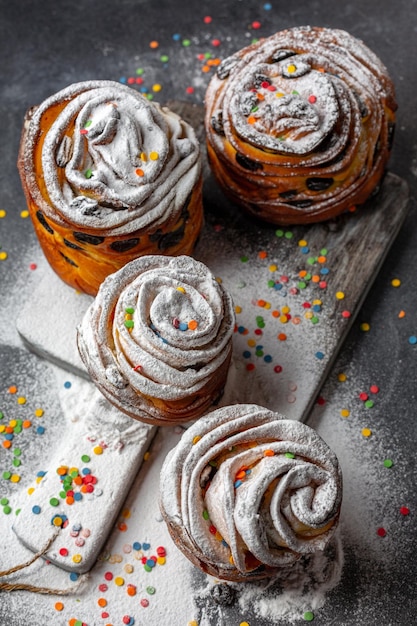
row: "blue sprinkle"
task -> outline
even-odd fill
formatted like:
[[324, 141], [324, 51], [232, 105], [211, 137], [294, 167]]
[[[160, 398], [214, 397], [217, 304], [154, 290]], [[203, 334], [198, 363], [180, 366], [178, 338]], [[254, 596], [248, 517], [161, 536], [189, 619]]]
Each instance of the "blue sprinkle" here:
[[82, 528], [82, 527], [81, 523], [78, 522], [73, 524], [72, 529], [75, 532], [79, 532]]
[[268, 11], [272, 9], [272, 4], [270, 3], [266, 3], [266, 5], [265, 3], [263, 7], [264, 9], [264, 10]]
[[274, 289], [278, 290], [278, 291], [282, 289], [283, 287], [284, 286], [280, 283], [275, 283], [274, 285]]
[[75, 492], [73, 497], [74, 497], [75, 502], [76, 501], [81, 501], [83, 497], [82, 495], [83, 494], [79, 492]]
[[79, 577], [79, 574], [75, 573], [76, 572], [71, 572], [69, 577], [70, 577], [71, 582], [72, 581], [77, 581]]
[[36, 430], [36, 433], [40, 435], [43, 435], [45, 431], [45, 428], [42, 426], [38, 426]]
[[221, 544], [227, 548], [229, 548], [229, 544], [223, 539], [221, 540]]
[[302, 247], [301, 248], [301, 253], [304, 254], [308, 254], [310, 250], [308, 246], [304, 246]]
[[320, 312], [322, 308], [321, 309], [321, 305], [315, 304], [317, 305], [313, 305], [312, 310], [316, 312]]
[[181, 35], [177, 33], [176, 33], [172, 35], [172, 39], [175, 41], [180, 41], [181, 39]]
[[141, 87], [140, 90], [141, 93], [146, 93], [148, 92], [148, 88], [146, 87]]
[[273, 359], [274, 358], [270, 355], [265, 355], [264, 357], [264, 361], [267, 363], [271, 363]]
[[72, 384], [70, 381], [66, 381], [64, 384], [64, 388], [68, 389], [71, 388]]
[[234, 488], [238, 488], [242, 483], [242, 481], [241, 480], [237, 480], [234, 484]]
[[41, 507], [38, 505], [34, 505], [32, 508], [32, 513], [38, 515], [41, 511]]
[[241, 334], [245, 331], [245, 327], [243, 326], [239, 326], [238, 329], [237, 329], [240, 334]]
[[146, 564], [147, 565], [152, 568], [155, 567], [156, 564], [154, 560], [152, 559], [147, 559]]
[[417, 342], [417, 337], [413, 335], [411, 336], [410, 336], [408, 340], [411, 345], [415, 345]]
[[250, 469], [246, 469], [245, 472], [246, 475], [250, 475], [252, 470]]
[[88, 467], [82, 469], [82, 474], [85, 475], [91, 474], [91, 472], [90, 468], [86, 468]]
[[143, 543], [142, 546], [144, 550], [149, 550], [150, 548], [150, 543]]
[[5, 439], [11, 441], [14, 439], [14, 435], [12, 433], [8, 433], [4, 435]]
[[246, 358], [250, 358], [251, 356], [251, 352], [249, 351], [244, 351], [243, 353], [243, 357]]
[[322, 269], [321, 267], [320, 274], [325, 275], [329, 274], [330, 270], [328, 268], [324, 267]]
[[119, 83], [120, 82], [124, 84], [127, 82], [127, 78], [123, 76], [124, 77], [120, 77], [119, 79]]
[[315, 356], [320, 360], [322, 360], [324, 357], [324, 353], [323, 353], [319, 351], [317, 352], [316, 352]]
[[134, 550], [137, 551], [141, 550], [142, 546], [141, 547], [141, 543], [137, 542], [134, 542], [132, 547], [133, 547]]
[[38, 471], [36, 475], [38, 477], [43, 477], [45, 476], [47, 472], [45, 471]]
[[184, 322], [180, 322], [179, 326], [179, 330], [184, 331], [188, 330], [188, 324]]

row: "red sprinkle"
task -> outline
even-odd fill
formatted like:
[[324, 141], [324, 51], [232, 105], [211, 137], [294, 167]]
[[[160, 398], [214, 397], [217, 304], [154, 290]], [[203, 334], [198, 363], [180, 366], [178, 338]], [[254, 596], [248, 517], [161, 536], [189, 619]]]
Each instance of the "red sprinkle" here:
[[381, 527], [377, 529], [377, 535], [380, 537], [385, 537], [387, 533], [385, 529], [382, 527]]
[[277, 364], [274, 368], [274, 372], [279, 373], [281, 373], [283, 369], [282, 366], [278, 365]]
[[252, 363], [248, 363], [246, 366], [247, 371], [253, 371], [255, 369], [255, 365]]
[[314, 95], [310, 95], [308, 99], [308, 101], [312, 104], [314, 104], [317, 100], [316, 96]]
[[159, 557], [160, 556], [165, 556], [166, 554], [166, 549], [162, 546], [158, 546], [160, 547], [157, 547], [156, 551]]
[[62, 548], [59, 550], [59, 554], [62, 556], [68, 556], [68, 550], [66, 548]]
[[37, 268], [37, 264], [35, 263], [30, 263], [29, 268], [31, 270], [36, 270]]
[[141, 606], [146, 608], [147, 607], [149, 606], [149, 602], [146, 598], [142, 598], [140, 601]]
[[379, 387], [376, 385], [371, 385], [370, 388], [370, 392], [376, 394], [379, 392]]
[[104, 578], [109, 581], [110, 581], [113, 579], [113, 575], [112, 572], [109, 571], [104, 574]]
[[351, 312], [346, 310], [342, 312], [342, 317], [345, 318], [350, 318], [351, 316]]
[[204, 19], [204, 23], [208, 24], [212, 22], [212, 17], [210, 16], [205, 16]]
[[256, 21], [252, 22], [252, 28], [255, 29], [259, 29], [261, 27], [261, 23], [259, 21]]
[[400, 508], [400, 513], [405, 516], [409, 515], [410, 511], [411, 510], [408, 507], [404, 506], [401, 507]]
[[102, 583], [103, 584], [100, 584], [98, 588], [100, 592], [104, 593], [105, 592], [108, 590], [108, 586], [106, 584]]
[[364, 401], [368, 400], [369, 397], [367, 393], [365, 392], [361, 392], [359, 395], [360, 400]]

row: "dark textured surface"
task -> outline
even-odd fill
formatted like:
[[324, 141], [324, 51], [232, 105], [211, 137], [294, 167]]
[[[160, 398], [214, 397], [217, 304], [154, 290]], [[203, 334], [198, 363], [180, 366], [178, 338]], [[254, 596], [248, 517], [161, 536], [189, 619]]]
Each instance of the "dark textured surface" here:
[[[114, 79], [136, 75], [136, 68], [143, 67], [146, 87], [159, 83], [164, 87], [154, 97], [162, 102], [172, 99], [183, 99], [201, 104], [209, 73], [204, 75], [198, 55], [209, 51], [223, 58], [249, 42], [252, 36], [266, 36], [290, 26], [308, 24], [343, 28], [365, 41], [388, 67], [396, 86], [399, 109], [390, 170], [407, 181], [411, 192], [410, 211], [363, 305], [358, 320], [370, 323], [371, 332], [363, 334], [358, 323], [353, 327], [323, 393], [335, 410], [335, 430], [328, 415], [316, 411], [309, 423], [322, 432], [344, 464], [347, 493], [361, 490], [357, 501], [364, 503], [363, 522], [359, 540], [346, 509], [344, 515], [345, 566], [341, 583], [331, 594], [314, 621], [318, 624], [358, 625], [406, 625], [415, 623], [417, 608], [415, 589], [416, 565], [416, 442], [415, 391], [417, 376], [416, 348], [407, 339], [417, 333], [417, 292], [415, 288], [417, 219], [415, 202], [417, 167], [417, 123], [415, 58], [417, 25], [417, 1], [411, 0], [350, 1], [336, 4], [334, 0], [304, 1], [291, 4], [272, 2], [272, 9], [266, 12], [263, 1], [213, 0], [208, 6], [196, 1], [84, 0], [75, 3], [45, 0], [0, 1], [0, 209], [7, 209], [7, 218], [0, 221], [0, 245], [8, 254], [7, 260], [0, 263], [2, 360], [1, 365], [1, 391], [28, 369], [44, 375], [34, 356], [26, 354], [25, 349], [7, 346], [16, 342], [13, 320], [16, 302], [10, 303], [5, 295], [11, 286], [21, 282], [23, 291], [30, 278], [27, 267], [36, 244], [29, 221], [19, 218], [25, 202], [15, 164], [22, 121], [27, 108], [72, 82], [91, 79]], [[341, 427], [337, 411], [375, 380], [382, 390], [376, 412], [371, 416], [375, 437], [361, 453], [360, 426], [352, 420]], [[0, 597], [0, 624], [22, 625], [18, 597]], [[205, 188], [207, 210], [221, 213], [224, 198], [209, 179]], [[270, 621], [236, 614], [231, 610], [230, 626], [246, 619], [252, 626], [265, 625]], [[350, 371], [350, 394], [333, 382], [339, 371]], [[397, 462], [391, 472], [380, 470], [383, 459], [389, 456]], [[382, 541], [376, 539], [376, 526], [385, 524], [390, 532]], [[407, 519], [398, 521], [398, 508], [404, 504], [412, 510]], [[189, 48], [172, 39], [175, 32], [192, 41]], [[391, 279], [401, 278], [401, 288], [393, 289]], [[361, 479], [361, 462], [371, 473]], [[153, 39], [160, 43], [156, 52], [148, 46]], [[209, 26], [202, 20], [207, 13], [214, 19]], [[169, 54], [169, 63], [161, 63], [160, 54]], [[254, 20], [261, 21], [261, 29], [250, 28]], [[194, 94], [186, 94], [187, 86], [195, 86]], [[351, 432], [351, 444], [345, 445], [345, 437]], [[212, 45], [214, 37], [221, 41], [219, 48]], [[57, 619], [50, 600], [52, 622]], [[404, 319], [397, 318], [401, 309], [406, 313]]]

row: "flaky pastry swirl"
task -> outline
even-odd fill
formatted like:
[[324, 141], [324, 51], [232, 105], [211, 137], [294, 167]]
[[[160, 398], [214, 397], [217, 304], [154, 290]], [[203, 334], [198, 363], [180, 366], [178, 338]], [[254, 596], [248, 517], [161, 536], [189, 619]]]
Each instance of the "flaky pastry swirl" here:
[[132, 259], [145, 254], [191, 254], [202, 225], [202, 184], [200, 147], [193, 128], [169, 109], [149, 100], [134, 89], [112, 81], [87, 81], [71, 85], [48, 98], [28, 113], [22, 135], [18, 166], [32, 218], [41, 244], [51, 265], [64, 280], [73, 286], [94, 295], [105, 276], [115, 271]]
[[205, 265], [187, 256], [171, 257], [154, 255], [142, 257], [131, 262], [105, 280], [78, 329], [78, 343], [81, 357], [92, 379], [107, 398], [116, 406], [127, 414], [142, 421], [155, 424], [172, 424], [198, 418], [218, 399], [224, 388], [231, 356], [234, 325], [234, 313], [231, 298]]
[[341, 30], [312, 27], [297, 27], [280, 32], [245, 48], [223, 61], [208, 87], [206, 94], [206, 124], [208, 153], [213, 172], [226, 193], [238, 204], [263, 219], [277, 224], [311, 222], [327, 219], [364, 202], [380, 182], [390, 151], [397, 107], [392, 82], [384, 65], [361, 41]]
[[312, 428], [256, 405], [235, 405], [220, 408], [206, 415], [188, 429], [163, 463], [160, 482], [161, 510], [175, 543], [193, 563], [209, 574], [232, 581], [243, 581], [270, 577], [287, 569], [302, 556], [323, 550], [333, 535], [338, 523], [342, 493], [341, 471], [336, 456]]

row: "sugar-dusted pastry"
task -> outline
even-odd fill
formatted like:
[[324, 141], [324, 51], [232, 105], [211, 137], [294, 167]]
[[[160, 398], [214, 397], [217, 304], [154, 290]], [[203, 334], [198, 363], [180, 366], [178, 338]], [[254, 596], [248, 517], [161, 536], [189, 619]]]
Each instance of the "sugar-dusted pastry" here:
[[316, 222], [332, 218], [365, 202], [378, 186], [384, 173], [391, 147], [397, 107], [393, 84], [383, 63], [364, 43], [342, 30], [317, 27], [295, 27], [275, 34], [246, 47], [221, 63], [206, 92], [206, 126], [208, 154], [213, 173], [226, 194], [236, 203], [253, 215], [274, 224], [290, 224]]
[[94, 296], [105, 277], [133, 259], [146, 254], [167, 254], [172, 256], [191, 253], [202, 226], [202, 185], [200, 148], [193, 129], [173, 112], [152, 102], [133, 89], [111, 81], [90, 81], [74, 84], [53, 95], [27, 113], [21, 139], [18, 166], [31, 217], [44, 254], [55, 271], [68, 285]]
[[301, 556], [323, 551], [337, 528], [342, 496], [342, 476], [336, 456], [314, 430], [301, 422], [290, 420], [259, 406], [237, 404], [216, 409], [199, 420], [186, 431], [177, 445], [168, 455], [161, 470], [160, 491], [161, 511], [175, 543], [193, 563], [207, 573], [223, 579], [240, 582], [283, 575]]
[[205, 265], [187, 256], [170, 257], [161, 255], [150, 255], [132, 261], [104, 281], [95, 299], [87, 311], [78, 330], [78, 344], [81, 357], [91, 378], [111, 403], [130, 416], [151, 424], [170, 425], [198, 418], [218, 400], [224, 389], [230, 363], [235, 319], [231, 297]]

